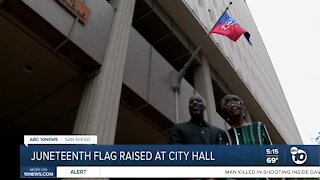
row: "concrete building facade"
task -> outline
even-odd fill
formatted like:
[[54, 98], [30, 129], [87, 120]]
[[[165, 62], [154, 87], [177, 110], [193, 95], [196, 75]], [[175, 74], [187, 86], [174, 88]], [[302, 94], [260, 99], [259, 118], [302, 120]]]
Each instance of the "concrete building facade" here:
[[3, 85], [0, 91], [2, 133], [17, 137], [14, 141], [21, 144], [21, 135], [50, 134], [97, 134], [99, 144], [167, 144], [172, 123], [189, 121], [188, 99], [196, 92], [206, 99], [207, 107], [206, 118], [210, 124], [225, 129], [224, 121], [219, 114], [219, 102], [225, 94], [237, 94], [244, 100], [251, 120], [265, 122], [274, 144], [302, 144], [302, 141], [278, 79], [266, 49], [245, 1], [241, 0], [234, 1], [228, 12], [251, 34], [252, 47], [247, 42], [243, 36], [236, 43], [224, 36], [213, 34], [204, 44], [181, 82], [180, 92], [177, 97], [171, 87], [170, 74], [174, 71], [179, 71], [192, 55], [198, 45], [221, 15], [230, 1], [218, 0], [116, 0], [112, 1], [98, 0], [93, 1], [69, 0], [48, 0], [44, 1], [30, 0], [0, 0], [0, 21], [1, 25], [0, 46], [0, 62], [3, 69], [0, 74]]

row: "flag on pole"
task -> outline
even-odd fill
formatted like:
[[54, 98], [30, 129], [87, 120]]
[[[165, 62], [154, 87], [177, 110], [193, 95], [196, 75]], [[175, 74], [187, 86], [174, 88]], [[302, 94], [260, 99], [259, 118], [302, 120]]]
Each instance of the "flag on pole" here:
[[241, 27], [239, 23], [233, 18], [225, 11], [219, 19], [212, 29], [209, 34], [214, 33], [224, 35], [226, 36], [235, 42], [239, 39], [242, 34], [244, 34], [245, 37], [250, 45], [252, 45], [252, 44], [249, 38], [250, 38], [250, 33], [249, 35], [248, 31]]

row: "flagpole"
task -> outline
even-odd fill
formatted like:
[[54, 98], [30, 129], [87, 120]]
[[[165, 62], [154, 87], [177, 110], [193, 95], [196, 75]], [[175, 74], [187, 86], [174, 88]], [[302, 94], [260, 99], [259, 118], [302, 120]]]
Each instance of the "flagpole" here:
[[[210, 31], [201, 42], [198, 47], [181, 70], [178, 72], [175, 71], [175, 70], [171, 72], [171, 86], [175, 94], [175, 123], [179, 123], [179, 101], [178, 94], [180, 91], [180, 84], [182, 79], [186, 73], [187, 70], [193, 61], [194, 58], [206, 40], [210, 35], [211, 30], [215, 27], [217, 23], [215, 23], [215, 25], [213, 27]], [[220, 17], [217, 22], [219, 22], [225, 12], [229, 9], [230, 5], [232, 5], [232, 2], [229, 2], [229, 4], [224, 11]]]
[[210, 35], [211, 30], [216, 26], [217, 22], [219, 22], [225, 12], [229, 9], [230, 5], [232, 5], [232, 2], [229, 2], [229, 4], [224, 11], [216, 23], [210, 31], [210, 32], [206, 34], [206, 35], [199, 45], [198, 47], [189, 59], [184, 65], [182, 69], [178, 72], [173, 71], [171, 74], [171, 85], [173, 90], [178, 92], [179, 94], [180, 89], [180, 85], [181, 81], [189, 67], [192, 63], [199, 50], [200, 50], [202, 46]]

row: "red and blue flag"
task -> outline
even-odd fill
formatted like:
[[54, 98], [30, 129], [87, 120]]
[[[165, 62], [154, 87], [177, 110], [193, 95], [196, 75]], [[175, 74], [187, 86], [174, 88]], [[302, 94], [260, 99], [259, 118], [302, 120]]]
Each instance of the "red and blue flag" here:
[[248, 31], [241, 27], [239, 23], [234, 19], [226, 12], [225, 11], [218, 21], [214, 26], [210, 32], [210, 34], [213, 33], [220, 34], [226, 36], [235, 42], [239, 39], [242, 34], [244, 34], [245, 37], [250, 45], [252, 45], [252, 44], [249, 38], [250, 38], [250, 33], [249, 35]]

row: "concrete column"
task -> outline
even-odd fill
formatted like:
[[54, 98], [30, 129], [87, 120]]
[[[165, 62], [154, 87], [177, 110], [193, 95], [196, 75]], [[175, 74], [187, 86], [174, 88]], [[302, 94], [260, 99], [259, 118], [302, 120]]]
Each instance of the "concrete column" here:
[[201, 55], [201, 66], [195, 70], [194, 77], [194, 79], [195, 89], [205, 98], [207, 106], [208, 122], [212, 125], [214, 125], [214, 114], [216, 111], [216, 109], [214, 95], [211, 78], [209, 65], [207, 61], [203, 55]]
[[115, 14], [103, 62], [100, 73], [89, 81], [86, 86], [77, 117], [73, 132], [75, 134], [90, 134], [98, 136], [98, 144], [112, 144], [114, 143], [118, 114], [123, 76], [130, 32], [135, 4], [135, 0], [117, 0], [115, 6]]

